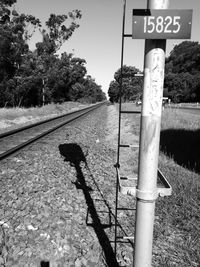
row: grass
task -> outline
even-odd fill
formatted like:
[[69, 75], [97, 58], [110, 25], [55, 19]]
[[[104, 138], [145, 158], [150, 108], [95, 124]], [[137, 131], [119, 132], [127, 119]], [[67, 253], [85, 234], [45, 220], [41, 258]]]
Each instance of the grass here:
[[196, 267], [200, 265], [200, 195], [199, 191], [200, 187], [200, 152], [199, 148], [200, 138], [200, 124], [198, 115], [186, 114], [181, 111], [171, 110], [164, 110], [162, 121], [161, 142], [161, 149], [159, 166], [172, 186], [173, 191], [172, 196], [159, 199], [156, 206], [156, 210], [155, 239], [154, 246], [165, 251], [153, 258], [157, 266], [176, 266], [187, 267], [191, 266]]
[[66, 102], [62, 104], [49, 104], [41, 107], [29, 108], [1, 108], [0, 111], [0, 132], [2, 132], [13, 129], [19, 127], [23, 124], [23, 125], [28, 124], [44, 119], [58, 115], [64, 113], [88, 106], [77, 102]]
[[178, 109], [165, 109], [162, 116], [162, 129], [167, 129], [171, 128], [178, 129], [178, 128], [185, 129], [193, 129], [191, 130], [199, 129], [200, 127], [200, 122], [199, 118], [200, 112], [199, 112], [196, 114], [192, 114], [188, 112], [183, 111]]
[[[164, 109], [162, 118], [160, 146], [159, 167], [172, 186], [172, 195], [168, 197], [158, 198], [156, 202], [156, 208], [154, 230], [153, 257], [153, 267], [200, 267], [200, 151], [199, 147], [200, 141], [200, 121], [199, 117], [200, 113], [194, 114], [184, 112], [186, 111], [171, 109]], [[123, 115], [122, 122], [122, 128], [125, 132], [125, 141], [130, 144], [134, 136], [139, 136], [139, 128], [140, 120], [138, 115]], [[134, 165], [135, 160], [134, 156], [137, 157], [137, 153], [130, 157], [128, 153], [121, 153], [125, 163], [121, 164], [124, 168], [128, 164]], [[130, 103], [126, 103], [124, 109], [131, 110]], [[124, 122], [124, 120], [129, 123], [129, 129]], [[131, 163], [128, 162], [131, 158]]]

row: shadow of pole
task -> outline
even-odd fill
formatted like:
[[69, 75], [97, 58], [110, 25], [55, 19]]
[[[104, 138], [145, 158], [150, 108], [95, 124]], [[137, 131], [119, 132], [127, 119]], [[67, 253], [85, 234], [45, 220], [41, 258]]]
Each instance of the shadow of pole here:
[[76, 170], [77, 181], [74, 183], [78, 189], [82, 189], [88, 208], [92, 221], [93, 221], [92, 226], [96, 234], [100, 244], [104, 253], [106, 262], [108, 267], [119, 267], [119, 265], [116, 259], [115, 254], [111, 245], [109, 239], [104, 230], [102, 225], [101, 220], [100, 220], [95, 207], [94, 202], [90, 194], [91, 188], [88, 187], [80, 165], [81, 162], [84, 162], [87, 167], [87, 162], [84, 154], [80, 146], [74, 143], [70, 143], [72, 144], [63, 144], [59, 145], [59, 150], [61, 155], [65, 158], [64, 160], [69, 162]]
[[199, 144], [200, 140], [200, 130], [195, 130], [175, 129], [169, 129], [161, 131], [160, 140], [160, 147], [161, 151], [165, 153], [168, 156], [173, 158], [175, 162], [184, 167], [192, 171], [195, 171], [196, 173], [200, 173], [200, 152], [198, 144]]
[[[111, 222], [111, 218], [112, 216], [114, 219], [115, 223], [114, 224], [110, 223], [110, 227], [111, 226], [115, 226], [115, 224], [116, 222], [118, 228], [120, 229], [123, 236], [128, 236], [127, 232], [126, 231], [122, 226], [118, 220], [118, 218], [116, 221], [116, 217], [115, 215], [112, 211], [111, 206], [110, 208], [109, 204], [106, 199], [105, 199], [103, 194], [98, 184], [94, 178], [93, 175], [90, 170], [86, 161], [86, 167], [90, 175], [90, 177], [93, 182], [95, 187], [99, 193], [102, 199], [104, 204], [108, 210], [109, 217], [109, 221]], [[132, 246], [133, 249], [134, 247], [134, 246], [133, 242], [128, 239], [126, 240], [128, 241], [124, 242]], [[132, 209], [128, 208], [121, 208], [121, 210], [127, 211], [134, 210], [135, 212], [136, 208]], [[121, 243], [123, 243], [123, 242], [122, 240]], [[106, 227], [107, 226], [103, 227], [106, 228]], [[110, 242], [113, 243], [113, 241]], [[88, 218], [88, 213], [87, 216]], [[87, 223], [87, 218], [86, 221]], [[119, 240], [117, 241], [120, 242]]]
[[41, 265], [39, 266], [44, 267], [49, 267], [49, 265], [50, 267], [49, 262], [45, 261], [41, 261]]

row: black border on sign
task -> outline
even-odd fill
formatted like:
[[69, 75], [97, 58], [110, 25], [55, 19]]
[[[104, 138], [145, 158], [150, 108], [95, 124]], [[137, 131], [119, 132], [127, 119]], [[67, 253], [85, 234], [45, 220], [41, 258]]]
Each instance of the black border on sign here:
[[151, 10], [149, 9], [133, 9], [133, 16], [151, 16]]

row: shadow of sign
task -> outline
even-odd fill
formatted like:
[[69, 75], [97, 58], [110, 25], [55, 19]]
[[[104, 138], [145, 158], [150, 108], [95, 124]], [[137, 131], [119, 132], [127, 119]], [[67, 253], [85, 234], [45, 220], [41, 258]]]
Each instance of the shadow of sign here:
[[192, 131], [193, 130], [175, 129], [169, 129], [161, 131], [160, 140], [160, 147], [161, 151], [165, 153], [168, 156], [173, 158], [175, 162], [184, 167], [195, 172], [200, 173], [200, 151], [199, 147], [200, 141], [200, 130], [196, 130]]
[[[100, 244], [104, 253], [106, 262], [108, 267], [119, 267], [114, 252], [110, 243], [109, 239], [104, 230], [105, 226], [101, 221], [97, 212], [94, 201], [91, 195], [91, 191], [94, 191], [91, 187], [87, 185], [82, 169], [83, 162], [85, 167], [89, 170], [86, 158], [81, 148], [78, 144], [74, 143], [70, 143], [68, 144], [63, 144], [59, 145], [60, 154], [64, 157], [64, 161], [69, 162], [71, 166], [73, 166], [76, 170], [76, 176], [77, 180], [74, 183], [77, 189], [81, 189], [83, 192], [88, 209], [88, 213], [87, 216], [86, 221], [94, 230], [98, 238]], [[92, 223], [88, 222], [88, 218], [90, 218]]]

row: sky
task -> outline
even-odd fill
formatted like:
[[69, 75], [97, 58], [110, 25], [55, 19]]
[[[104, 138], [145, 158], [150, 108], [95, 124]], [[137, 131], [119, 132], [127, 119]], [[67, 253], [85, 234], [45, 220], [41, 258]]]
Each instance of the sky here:
[[[98, 84], [102, 86], [102, 90], [107, 93], [110, 83], [114, 78], [114, 74], [120, 67], [121, 58], [122, 28], [123, 0], [16, 0], [15, 9], [20, 13], [30, 14], [35, 16], [40, 19], [43, 25], [51, 13], [58, 14], [64, 14], [75, 9], [79, 9], [82, 13], [82, 17], [79, 21], [80, 26], [73, 34], [70, 38], [62, 47], [59, 53], [65, 52], [69, 53], [73, 53], [75, 57], [85, 58], [86, 62], [87, 74], [92, 76]], [[124, 64], [130, 66], [134, 66], [143, 72], [144, 54], [144, 40], [135, 40], [131, 38], [125, 38], [124, 49]], [[191, 41], [196, 41], [200, 42], [199, 25], [200, 27], [200, 0], [169, 0], [169, 9], [193, 9], [193, 15]], [[125, 33], [131, 34], [132, 30], [132, 10], [139, 8], [143, 9], [147, 7], [147, 0], [126, 0], [126, 18]], [[167, 40], [166, 55], [168, 55], [175, 45], [185, 40]], [[41, 35], [37, 32], [28, 44], [31, 50], [35, 49], [35, 43], [41, 40]]]

